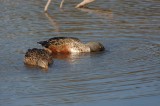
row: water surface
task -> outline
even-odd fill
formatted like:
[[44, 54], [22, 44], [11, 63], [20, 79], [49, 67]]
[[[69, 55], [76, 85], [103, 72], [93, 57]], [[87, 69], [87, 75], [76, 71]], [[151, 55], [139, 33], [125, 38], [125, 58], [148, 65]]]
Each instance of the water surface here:
[[[54, 0], [49, 8], [49, 13], [43, 13], [43, 8], [47, 0], [0, 0], [0, 49], [0, 105], [7, 106], [24, 106], [31, 105], [38, 106], [43, 105], [51, 106], [56, 105], [97, 106], [106, 106], [106, 104], [114, 106], [134, 105], [145, 106], [151, 106], [149, 105], [159, 106], [160, 102], [160, 40], [160, 2], [157, 0], [136, 0], [132, 1], [124, 0], [98, 0], [87, 7], [89, 8], [75, 9], [74, 7], [79, 1], [74, 1], [66, 0], [63, 10], [58, 8], [60, 1]], [[34, 68], [26, 67], [23, 63], [24, 53], [30, 48], [43, 48], [35, 42], [46, 40], [52, 37], [58, 37], [56, 36], [76, 37], [80, 39], [84, 42], [93, 41], [99, 41], [105, 46], [106, 50], [105, 52], [87, 54], [83, 54], [75, 56], [64, 56], [56, 57], [54, 63], [47, 72], [44, 71], [38, 68]]]

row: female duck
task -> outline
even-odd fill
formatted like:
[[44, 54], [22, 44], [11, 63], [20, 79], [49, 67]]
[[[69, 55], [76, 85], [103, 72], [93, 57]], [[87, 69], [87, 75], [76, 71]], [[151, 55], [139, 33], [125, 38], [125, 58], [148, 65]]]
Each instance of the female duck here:
[[46, 41], [43, 41], [37, 42], [46, 48], [52, 51], [52, 53], [60, 53], [65, 54], [78, 53], [91, 52], [102, 51], [104, 50], [104, 46], [101, 43], [97, 42], [90, 42], [86, 44], [82, 43], [78, 38], [70, 37], [56, 37], [52, 38]]
[[24, 62], [26, 64], [34, 66], [38, 66], [45, 69], [48, 69], [48, 65], [52, 63], [53, 62], [51, 53], [49, 51], [42, 49], [32, 48], [34, 49], [28, 49], [28, 50], [25, 55]]

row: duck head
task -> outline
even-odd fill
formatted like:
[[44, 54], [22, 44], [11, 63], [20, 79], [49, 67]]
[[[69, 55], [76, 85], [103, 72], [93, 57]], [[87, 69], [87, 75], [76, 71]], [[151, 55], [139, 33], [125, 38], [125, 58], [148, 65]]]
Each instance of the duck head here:
[[44, 69], [48, 69], [48, 66], [49, 64], [47, 60], [44, 60], [40, 59], [39, 61], [38, 59], [37, 65], [42, 68]]
[[90, 42], [86, 44], [90, 49], [91, 53], [92, 52], [104, 51], [105, 49], [103, 45], [101, 43], [97, 42]]

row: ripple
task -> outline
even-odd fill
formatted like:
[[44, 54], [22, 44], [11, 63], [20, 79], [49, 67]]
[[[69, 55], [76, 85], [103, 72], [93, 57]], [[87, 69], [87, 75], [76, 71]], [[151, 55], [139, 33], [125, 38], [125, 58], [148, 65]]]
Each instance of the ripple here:
[[[104, 0], [100, 0], [89, 5], [88, 8], [76, 9], [73, 6], [78, 2], [74, 1], [67, 1], [63, 9], [58, 9], [59, 1], [56, 1], [51, 4], [48, 14], [44, 14], [42, 11], [46, 1], [41, 1], [29, 0], [31, 1], [19, 0], [10, 1], [8, 0], [1, 0], [2, 4], [0, 8], [2, 12], [0, 19], [4, 21], [0, 21], [0, 49], [1, 47], [0, 56], [1, 61], [0, 64], [0, 105], [6, 106], [29, 105], [72, 105], [83, 105], [83, 103], [94, 103], [98, 106], [97, 102], [105, 101], [104, 105], [109, 102], [115, 103], [119, 104], [119, 100], [123, 102], [129, 101], [130, 105], [132, 100], [138, 100], [142, 102], [143, 100], [152, 99], [149, 101], [157, 100], [160, 94], [159, 90], [160, 72], [160, 62], [159, 23], [159, 6], [158, 1], [154, 0], [146, 1], [110, 1], [104, 2]], [[23, 63], [23, 59], [25, 51], [30, 48], [43, 48], [35, 42], [45, 40], [56, 36], [77, 37], [84, 42], [93, 41], [99, 41], [105, 46], [106, 50], [105, 52], [97, 53], [65, 56], [54, 56], [54, 63], [47, 72], [42, 71], [36, 68], [27, 68]], [[152, 104], [157, 105], [157, 101]]]

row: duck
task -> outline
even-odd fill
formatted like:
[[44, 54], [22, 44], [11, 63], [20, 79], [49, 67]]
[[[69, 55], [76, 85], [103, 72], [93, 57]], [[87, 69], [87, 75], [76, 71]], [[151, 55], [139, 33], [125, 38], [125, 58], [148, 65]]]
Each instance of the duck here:
[[50, 51], [46, 49], [40, 49], [35, 48], [31, 49], [28, 49], [26, 53], [25, 52], [24, 62], [25, 64], [33, 66], [37, 66], [44, 69], [48, 69], [48, 66], [53, 63], [53, 59]]
[[47, 49], [53, 53], [55, 54], [59, 53], [57, 54], [71, 54], [82, 53], [93, 52], [104, 51], [105, 49], [103, 45], [101, 43], [97, 42], [89, 42], [85, 44], [86, 43], [81, 42], [78, 38], [72, 37], [54, 37], [49, 39], [45, 41], [36, 42], [42, 45], [45, 49]]

